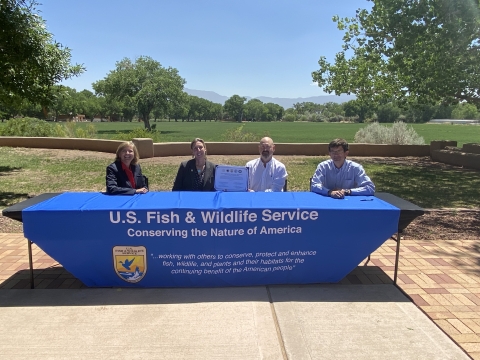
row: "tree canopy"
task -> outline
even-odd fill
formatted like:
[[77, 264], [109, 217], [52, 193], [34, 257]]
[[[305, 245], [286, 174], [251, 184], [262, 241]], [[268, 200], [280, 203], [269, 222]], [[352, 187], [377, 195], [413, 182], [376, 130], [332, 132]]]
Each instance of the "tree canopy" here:
[[116, 63], [116, 69], [112, 71], [103, 79], [93, 84], [94, 89], [98, 95], [104, 96], [109, 100], [113, 101], [117, 100], [123, 103], [125, 108], [130, 108], [135, 107], [142, 118], [146, 129], [151, 130], [149, 118], [151, 113], [154, 108], [160, 107], [166, 110], [171, 104], [176, 102], [183, 97], [183, 88], [185, 80], [179, 76], [177, 69], [171, 67], [167, 68], [162, 67], [159, 62], [147, 56], [141, 56], [134, 62], [127, 58]]
[[367, 0], [373, 2], [372, 10], [358, 9], [354, 18], [332, 18], [340, 30], [345, 31], [343, 42], [342, 51], [336, 54], [334, 63], [329, 63], [323, 55], [319, 61], [320, 69], [312, 73], [313, 80], [327, 92], [355, 94], [359, 100], [365, 104], [396, 100], [401, 103], [434, 104], [442, 103], [449, 104], [466, 101], [480, 105], [480, 11], [479, 0]]
[[0, 102], [7, 104], [20, 103], [23, 99], [44, 105], [48, 105], [53, 101], [54, 95], [53, 85], [65, 79], [78, 75], [84, 71], [83, 65], [70, 65], [71, 56], [70, 50], [54, 40], [53, 35], [46, 30], [45, 22], [39, 15], [36, 8], [37, 3], [31, 0], [0, 0]]
[[242, 97], [238, 95], [233, 95], [233, 96], [226, 100], [224, 104], [224, 111], [234, 119], [237, 119], [238, 122], [242, 121], [244, 108], [246, 99], [246, 97]]

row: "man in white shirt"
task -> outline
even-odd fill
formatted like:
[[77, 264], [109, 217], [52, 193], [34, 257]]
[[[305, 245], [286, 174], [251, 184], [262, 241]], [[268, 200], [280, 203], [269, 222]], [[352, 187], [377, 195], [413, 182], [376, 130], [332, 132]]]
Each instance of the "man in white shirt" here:
[[249, 161], [246, 165], [249, 170], [249, 191], [276, 192], [283, 191], [286, 179], [288, 175], [284, 164], [272, 157], [274, 156], [275, 146], [272, 139], [268, 137], [263, 137], [260, 142], [259, 147], [260, 158]]

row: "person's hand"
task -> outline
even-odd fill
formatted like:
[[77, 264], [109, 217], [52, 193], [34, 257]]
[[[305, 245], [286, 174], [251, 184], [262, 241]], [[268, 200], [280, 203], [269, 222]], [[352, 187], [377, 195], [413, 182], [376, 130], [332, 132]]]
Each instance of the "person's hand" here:
[[340, 199], [344, 198], [345, 194], [344, 190], [340, 189], [341, 190], [331, 190], [329, 193], [330, 197]]
[[143, 188], [138, 189], [137, 188], [135, 193], [138, 193], [143, 194], [148, 192], [148, 189], [145, 187], [141, 187]]
[[248, 189], [248, 192], [254, 192], [254, 190], [250, 189]]

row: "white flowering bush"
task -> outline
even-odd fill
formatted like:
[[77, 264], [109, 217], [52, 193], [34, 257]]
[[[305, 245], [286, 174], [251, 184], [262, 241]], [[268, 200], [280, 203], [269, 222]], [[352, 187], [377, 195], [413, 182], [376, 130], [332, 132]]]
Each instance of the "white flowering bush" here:
[[377, 122], [372, 123], [366, 127], [359, 130], [355, 135], [355, 142], [358, 143], [385, 144], [412, 145], [421, 145], [425, 144], [423, 137], [419, 136], [417, 132], [412, 127], [401, 121], [397, 121], [391, 126], [381, 125]]

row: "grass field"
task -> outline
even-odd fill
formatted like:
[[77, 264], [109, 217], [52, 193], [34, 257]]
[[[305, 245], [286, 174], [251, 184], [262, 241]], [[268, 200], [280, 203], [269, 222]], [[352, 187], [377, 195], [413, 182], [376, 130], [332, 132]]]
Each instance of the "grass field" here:
[[[326, 143], [337, 137], [342, 137], [353, 143], [355, 134], [360, 129], [368, 124], [320, 123], [292, 123], [278, 122], [266, 123], [261, 122], [257, 123], [244, 123], [243, 130], [258, 135], [259, 140], [266, 133], [278, 143]], [[207, 141], [225, 141], [224, 135], [227, 130], [237, 128], [240, 124], [228, 122], [182, 122], [167, 121], [156, 123], [156, 127], [161, 133], [160, 142], [181, 142], [190, 141], [195, 137], [200, 137]], [[426, 124], [412, 124], [413, 128], [425, 139], [427, 145], [433, 140], [455, 140], [460, 147], [465, 143], [480, 142], [480, 126], [472, 125]], [[126, 134], [136, 128], [143, 128], [143, 123], [136, 122], [132, 123], [125, 122], [111, 123], [95, 123], [98, 138], [111, 139], [120, 133]], [[86, 126], [86, 122], [77, 126]]]
[[[0, 147], [0, 208], [4, 208], [31, 196], [49, 192], [78, 191], [105, 191], [105, 168], [115, 157], [111, 154], [84, 152], [74, 152], [43, 149], [28, 149]], [[377, 192], [389, 192], [426, 208], [454, 208], [459, 207], [480, 208], [480, 171], [452, 167], [448, 169], [412, 162], [400, 165], [367, 158], [359, 158], [358, 161], [363, 164], [367, 173], [375, 184]], [[151, 191], [170, 191], [178, 168], [178, 158], [154, 158], [141, 160], [143, 173], [149, 177]], [[288, 191], [308, 191], [310, 178], [313, 174], [319, 162], [325, 159], [321, 157], [307, 157], [291, 156], [282, 158], [289, 174], [288, 181]], [[251, 160], [254, 156], [243, 156], [239, 157], [223, 157], [220, 163], [234, 165], [245, 165], [246, 161]]]

